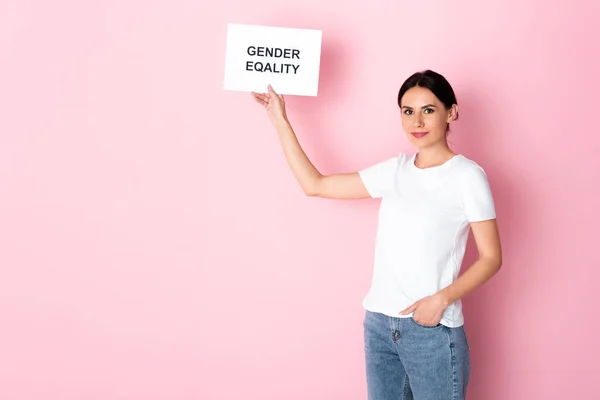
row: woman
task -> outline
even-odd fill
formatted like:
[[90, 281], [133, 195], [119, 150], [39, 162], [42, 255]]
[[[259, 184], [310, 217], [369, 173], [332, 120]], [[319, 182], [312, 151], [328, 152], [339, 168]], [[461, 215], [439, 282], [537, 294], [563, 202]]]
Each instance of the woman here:
[[[458, 118], [458, 105], [453, 89], [443, 76], [430, 70], [412, 74], [399, 89], [398, 100], [403, 128], [410, 141], [418, 150], [414, 155], [401, 154], [354, 173], [323, 175], [314, 167], [302, 149], [287, 118], [284, 99], [270, 87], [267, 94], [252, 93], [254, 99], [266, 108], [271, 121], [275, 126], [291, 169], [307, 195], [328, 198], [381, 198], [372, 284], [362, 303], [365, 309], [364, 332], [368, 396], [370, 400], [405, 399], [428, 400], [465, 399], [470, 373], [470, 354], [464, 327], [461, 299], [488, 280], [500, 269], [502, 258], [493, 199], [484, 170], [474, 162], [450, 149], [447, 140], [450, 123]], [[470, 228], [473, 233], [479, 254], [478, 260], [458, 278]]]

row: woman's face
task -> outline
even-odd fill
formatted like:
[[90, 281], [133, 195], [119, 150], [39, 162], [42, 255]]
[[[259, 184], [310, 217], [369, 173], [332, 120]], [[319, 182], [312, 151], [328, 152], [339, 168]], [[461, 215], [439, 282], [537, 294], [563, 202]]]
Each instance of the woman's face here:
[[403, 128], [407, 135], [410, 142], [415, 146], [421, 148], [439, 144], [446, 141], [446, 128], [448, 123], [454, 119], [458, 110], [456, 104], [447, 110], [444, 105], [429, 89], [417, 86], [406, 91], [401, 100], [401, 116]]

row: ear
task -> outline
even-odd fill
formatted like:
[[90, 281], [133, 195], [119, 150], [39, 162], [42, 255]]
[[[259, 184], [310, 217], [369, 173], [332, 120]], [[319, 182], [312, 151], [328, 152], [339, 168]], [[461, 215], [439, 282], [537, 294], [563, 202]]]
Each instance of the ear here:
[[457, 118], [458, 114], [458, 106], [457, 104], [453, 104], [449, 111], [449, 113], [447, 121], [449, 123], [453, 121]]

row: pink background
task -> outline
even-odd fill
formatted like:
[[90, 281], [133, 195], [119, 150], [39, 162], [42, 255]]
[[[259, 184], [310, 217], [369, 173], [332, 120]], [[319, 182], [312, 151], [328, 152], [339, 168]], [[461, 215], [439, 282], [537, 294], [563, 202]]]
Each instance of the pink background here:
[[[402, 151], [413, 152], [402, 130], [395, 97], [403, 80], [417, 70], [431, 68], [447, 76], [457, 92], [461, 115], [451, 134], [452, 147], [485, 167], [495, 196], [505, 256], [502, 272], [464, 301], [473, 365], [469, 399], [589, 399], [597, 392], [598, 360], [597, 328], [600, 255], [597, 240], [600, 170], [598, 119], [598, 2], [518, 1], [271, 1], [81, 1], [1, 0], [0, 5], [0, 396], [2, 400], [141, 399], [271, 399], [275, 400], [366, 399], [361, 301], [370, 284], [378, 201], [346, 201], [306, 198], [293, 178], [267, 116], [247, 93], [222, 91], [227, 22], [322, 29], [324, 36], [319, 97], [288, 97], [289, 116], [307, 153], [322, 173], [354, 171]], [[465, 266], [475, 260], [471, 241]]]

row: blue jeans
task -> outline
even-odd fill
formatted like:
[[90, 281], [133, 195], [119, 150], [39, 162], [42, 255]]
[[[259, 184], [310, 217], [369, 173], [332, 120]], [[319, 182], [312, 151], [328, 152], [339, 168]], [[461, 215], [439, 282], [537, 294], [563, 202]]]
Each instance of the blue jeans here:
[[364, 333], [368, 400], [464, 400], [470, 373], [470, 353], [464, 326], [452, 328], [439, 324], [434, 327], [422, 326], [411, 317], [405, 318], [390, 317], [383, 314], [367, 311], [364, 322]]

